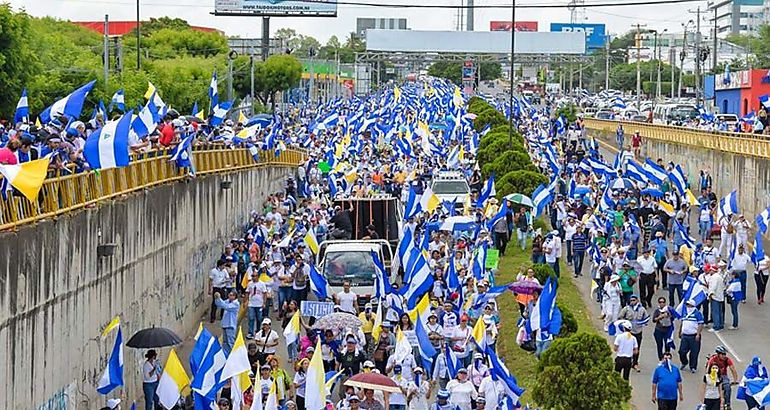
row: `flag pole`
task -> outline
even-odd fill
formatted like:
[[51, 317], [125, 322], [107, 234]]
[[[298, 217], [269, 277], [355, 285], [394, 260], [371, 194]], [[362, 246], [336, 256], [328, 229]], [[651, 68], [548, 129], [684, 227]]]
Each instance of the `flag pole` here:
[[513, 126], [513, 110], [514, 88], [514, 72], [515, 49], [515, 16], [516, 0], [512, 0], [511, 13], [511, 50], [510, 73], [510, 79], [509, 122], [508, 148], [512, 150]]

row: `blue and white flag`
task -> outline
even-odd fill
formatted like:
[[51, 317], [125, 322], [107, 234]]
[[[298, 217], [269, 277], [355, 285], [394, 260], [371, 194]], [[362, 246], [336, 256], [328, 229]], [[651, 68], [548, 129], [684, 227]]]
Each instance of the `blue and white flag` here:
[[770, 206], [763, 211], [757, 215], [756, 220], [757, 226], [759, 230], [764, 234], [766, 234], [769, 226], [770, 226]]
[[561, 316], [556, 306], [557, 284], [548, 277], [540, 295], [533, 308], [531, 315], [526, 321], [527, 332], [531, 334], [536, 331], [545, 331], [554, 335], [558, 334], [561, 326]]
[[118, 120], [108, 122], [102, 127], [89, 136], [86, 141], [83, 153], [86, 160], [92, 169], [105, 169], [128, 166], [130, 162], [128, 140], [131, 122], [132, 111], [129, 111]]
[[158, 110], [151, 98], [141, 110], [133, 121], [131, 127], [136, 135], [140, 138], [144, 137], [154, 132], [160, 117]]
[[488, 250], [488, 244], [485, 240], [477, 249], [474, 256], [472, 263], [472, 271], [474, 278], [478, 281], [482, 280], [485, 275], [485, 266]]
[[170, 161], [174, 161], [177, 167], [182, 168], [192, 168], [192, 164], [190, 156], [188, 149], [191, 145], [194, 135], [192, 133], [183, 137], [179, 144], [176, 145], [171, 152], [170, 157]]
[[411, 218], [418, 214], [422, 210], [420, 204], [420, 198], [417, 194], [414, 185], [410, 185], [409, 188], [408, 196], [406, 205], [404, 209], [404, 220]]
[[112, 97], [108, 109], [111, 113], [113, 106], [118, 108], [121, 112], [125, 112], [125, 98], [123, 89], [118, 89]]
[[74, 118], [80, 117], [85, 99], [95, 84], [96, 80], [92, 80], [92, 81], [82, 86], [63, 98], [55, 102], [44, 110], [40, 115], [41, 122], [45, 124], [49, 122], [53, 119], [62, 115]]
[[496, 195], [495, 187], [495, 183], [494, 179], [495, 177], [494, 172], [487, 180], [479, 195], [478, 200], [476, 206], [479, 208], [483, 208], [485, 202], [492, 197]]
[[694, 250], [696, 245], [696, 240], [689, 235], [684, 227], [677, 220], [673, 220], [676, 228], [675, 230], [679, 236], [679, 238], [684, 244], [686, 246], [692, 250]]
[[218, 93], [217, 74], [215, 69], [212, 74], [212, 78], [211, 79], [209, 88], [208, 93], [210, 101], [210, 111], [215, 112], [218, 105]]
[[222, 380], [221, 376], [226, 362], [226, 356], [217, 338], [215, 337], [201, 325], [195, 339], [197, 339], [190, 356], [190, 365], [193, 376], [193, 378], [190, 386], [194, 392], [205, 398], [214, 399], [219, 391], [226, 383], [228, 379]]
[[29, 107], [27, 94], [27, 90], [28, 89], [24, 88], [21, 95], [20, 99], [18, 100], [14, 117], [14, 123], [20, 123], [29, 121]]
[[506, 216], [509, 211], [508, 204], [508, 200], [502, 200], [503, 204], [500, 208], [498, 212], [486, 223], [487, 231], [491, 231], [494, 225], [499, 221], [506, 218]]
[[414, 309], [420, 297], [429, 291], [433, 287], [434, 279], [429, 265], [421, 251], [414, 249], [416, 252], [412, 258], [414, 262], [411, 267], [409, 265], [405, 271], [405, 278], [408, 270], [409, 283], [401, 289], [406, 303], [407, 309]]
[[728, 216], [739, 213], [737, 201], [737, 192], [738, 191], [734, 190], [720, 200], [718, 208], [718, 215], [720, 219], [723, 216]]
[[615, 202], [612, 198], [610, 194], [610, 188], [608, 187], [604, 192], [600, 200], [599, 205], [599, 210], [603, 212], [614, 210], [616, 206]]
[[389, 279], [388, 274], [383, 264], [378, 255], [376, 251], [370, 251], [372, 259], [376, 269], [375, 272], [376, 276], [375, 281], [375, 294], [376, 298], [380, 299], [385, 298], [389, 294], [393, 292], [391, 283]]
[[519, 399], [524, 393], [524, 389], [519, 386], [515, 377], [499, 358], [492, 346], [487, 346], [485, 354], [489, 362], [489, 371], [493, 380], [498, 380], [502, 381], [505, 388], [505, 394], [512, 404], [519, 406]]
[[119, 324], [118, 327], [115, 342], [107, 365], [97, 385], [97, 391], [101, 394], [106, 395], [116, 388], [124, 385], [123, 372], [123, 356], [122, 343], [123, 345], [122, 332]]
[[745, 383], [747, 392], [754, 398], [759, 405], [761, 407], [770, 405], [770, 379], [766, 378], [755, 378], [747, 380]]
[[328, 283], [325, 277], [319, 273], [314, 265], [310, 263], [310, 272], [309, 277], [310, 281], [311, 289], [318, 299], [319, 300], [325, 300], [329, 299], [328, 292]]
[[647, 171], [647, 175], [650, 181], [658, 185], [662, 184], [668, 176], [668, 174], [665, 169], [648, 158], [647, 158], [643, 167]]
[[532, 199], [535, 206], [535, 210], [534, 219], [540, 216], [547, 205], [553, 200], [553, 196], [551, 192], [544, 184], [540, 184], [536, 190], [534, 191]]
[[758, 230], [755, 236], [755, 243], [751, 253], [751, 261], [758, 267], [759, 263], [765, 258], [765, 250], [764, 252], [762, 233]]
[[216, 126], [220, 124], [225, 120], [226, 116], [232, 105], [232, 101], [227, 101], [229, 102], [224, 102], [214, 107], [213, 114], [209, 124], [212, 126]]
[[424, 319], [418, 316], [415, 326], [415, 334], [418, 344], [418, 349], [420, 354], [421, 362], [423, 368], [428, 375], [430, 371], [433, 367], [433, 362], [438, 352], [432, 344], [424, 325]]
[[638, 182], [647, 183], [650, 179], [648, 173], [645, 168], [633, 160], [629, 160], [626, 165], [626, 169], [624, 175], [629, 178]]
[[473, 310], [481, 308], [490, 302], [494, 300], [499, 296], [509, 290], [507, 285], [502, 285], [500, 286], [492, 287], [482, 294], [477, 295], [471, 306]]
[[696, 279], [692, 277], [687, 277], [684, 284], [686, 288], [685, 294], [680, 302], [674, 310], [675, 316], [679, 318], [683, 317], [685, 313], [687, 301], [693, 301], [696, 307], [698, 306], [707, 299], [707, 289]]
[[673, 186], [677, 188], [679, 195], [685, 195], [687, 187], [687, 183], [686, 176], [678, 163], [674, 168], [668, 175], [671, 182]]
[[451, 347], [452, 343], [444, 343], [444, 352], [447, 366], [447, 370], [451, 379], [455, 379], [460, 368], [464, 367], [455, 354]]
[[404, 268], [405, 274], [409, 255], [411, 254], [411, 249], [414, 248], [414, 234], [412, 229], [409, 225], [405, 226], [397, 248], [397, 255], [393, 258], [392, 271], [397, 272], [400, 267]]

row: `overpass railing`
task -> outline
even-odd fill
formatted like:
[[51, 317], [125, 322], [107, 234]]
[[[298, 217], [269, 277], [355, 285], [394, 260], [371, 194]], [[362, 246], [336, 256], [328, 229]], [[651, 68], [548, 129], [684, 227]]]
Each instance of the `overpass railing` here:
[[[63, 176], [57, 175], [50, 176], [44, 183], [36, 202], [32, 202], [20, 194], [9, 194], [7, 199], [0, 198], [0, 231], [16, 228], [21, 225], [56, 216], [79, 209], [94, 206], [99, 202], [122, 196], [136, 191], [183, 179], [189, 177], [189, 170], [177, 167], [170, 159], [170, 150], [158, 150], [133, 155], [131, 164], [126, 167], [72, 174]], [[296, 166], [306, 158], [306, 153], [299, 150], [286, 150], [276, 157], [273, 151], [260, 151], [258, 163], [247, 149], [229, 149], [218, 146], [204, 146], [193, 148], [193, 162], [195, 166], [196, 176], [218, 173], [227, 173], [244, 169], [273, 166]]]
[[638, 130], [643, 138], [665, 142], [726, 152], [739, 155], [766, 158], [770, 158], [770, 140], [765, 135], [741, 133], [699, 130], [685, 127], [653, 124], [625, 121], [605, 120], [590, 118], [585, 118], [585, 124], [589, 129], [614, 134], [619, 123], [623, 125], [627, 136]]

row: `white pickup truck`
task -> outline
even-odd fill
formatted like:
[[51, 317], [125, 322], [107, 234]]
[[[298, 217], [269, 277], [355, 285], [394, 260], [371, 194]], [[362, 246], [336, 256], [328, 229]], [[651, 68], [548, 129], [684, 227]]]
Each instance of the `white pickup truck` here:
[[393, 253], [387, 240], [330, 240], [320, 243], [319, 252], [316, 258], [316, 265], [319, 271], [326, 279], [329, 287], [328, 291], [329, 297], [343, 290], [343, 283], [348, 280], [351, 284], [351, 288], [358, 296], [358, 303], [360, 307], [370, 302], [375, 293], [374, 288], [376, 273], [376, 268], [370, 252], [376, 251], [387, 272], [389, 271]]

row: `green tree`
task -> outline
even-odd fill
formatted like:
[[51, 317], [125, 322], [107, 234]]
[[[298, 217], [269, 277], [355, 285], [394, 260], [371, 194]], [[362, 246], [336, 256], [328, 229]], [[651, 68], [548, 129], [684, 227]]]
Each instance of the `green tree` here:
[[606, 340], [601, 336], [584, 333], [579, 333], [569, 337], [556, 339], [541, 357], [538, 363], [538, 375], [532, 392], [534, 400], [544, 408], [560, 410], [614, 410], [620, 408], [622, 403], [626, 403], [631, 398], [631, 387], [614, 369], [610, 348]]
[[183, 19], [164, 16], [159, 18], [150, 18], [149, 21], [142, 22], [140, 28], [142, 35], [149, 36], [157, 31], [165, 29], [178, 30], [184, 30], [192, 28], [187, 21]]
[[156, 59], [168, 59], [183, 56], [196, 56], [209, 57], [227, 53], [229, 50], [226, 37], [221, 34], [215, 32], [207, 33], [189, 29], [177, 30], [168, 28], [164, 28], [156, 31], [142, 41], [142, 48], [148, 48], [150, 56]]
[[531, 197], [533, 192], [539, 185], [548, 183], [548, 178], [541, 173], [529, 170], [517, 170], [505, 174], [499, 181], [499, 188], [497, 188], [498, 184], [496, 186], [497, 195], [505, 197], [504, 196], [514, 193], [520, 193]]
[[281, 28], [276, 31], [274, 35], [277, 39], [281, 40], [281, 43], [284, 48], [293, 51], [299, 48], [301, 44], [301, 36], [294, 29], [288, 28]]
[[296, 57], [289, 55], [272, 55], [263, 63], [259, 63], [255, 68], [257, 73], [255, 81], [255, 90], [258, 94], [257, 96], [264, 105], [271, 104], [274, 111], [275, 99], [275, 93], [287, 90], [298, 85], [301, 78], [302, 70], [302, 66], [300, 62]]
[[0, 96], [0, 112], [4, 118], [12, 118], [16, 103], [22, 91], [32, 76], [37, 66], [37, 59], [27, 40], [30, 26], [30, 17], [23, 13], [14, 13], [11, 9], [10, 4], [0, 4], [0, 83], [4, 89]]

